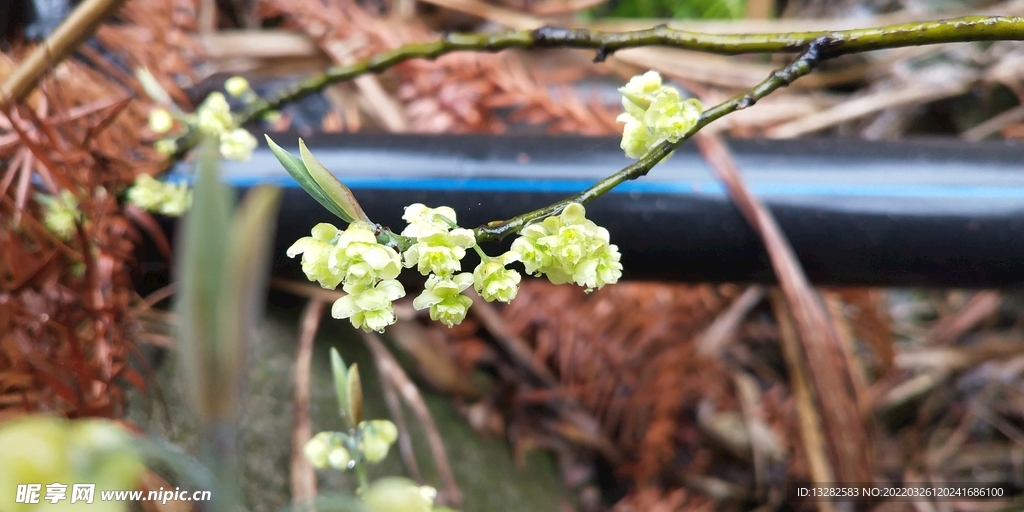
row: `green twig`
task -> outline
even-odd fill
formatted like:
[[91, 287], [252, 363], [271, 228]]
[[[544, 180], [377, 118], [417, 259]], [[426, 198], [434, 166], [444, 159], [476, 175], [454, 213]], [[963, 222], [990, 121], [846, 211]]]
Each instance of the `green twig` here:
[[645, 30], [626, 32], [611, 32], [551, 27], [494, 34], [448, 34], [434, 42], [409, 44], [350, 65], [333, 67], [322, 74], [300, 82], [282, 91], [272, 99], [258, 101], [240, 116], [242, 122], [249, 122], [302, 97], [319, 91], [329, 85], [349, 80], [366, 73], [378, 73], [406, 61], [419, 58], [432, 59], [456, 51], [498, 52], [506, 49], [571, 48], [593, 49], [597, 51], [595, 62], [601, 62], [617, 50], [647, 46], [664, 46], [716, 54], [731, 55], [750, 53], [793, 53], [805, 51], [811, 43], [825, 37], [832, 41], [831, 56], [876, 50], [944, 43], [1001, 40], [1024, 40], [1024, 18], [1003, 16], [971, 16], [945, 20], [910, 23], [863, 29], [784, 33], [738, 34], [713, 34], [671, 29], [664, 25]]
[[778, 89], [789, 85], [799, 78], [810, 73], [818, 63], [834, 56], [835, 41], [830, 36], [823, 36], [811, 43], [806, 51], [788, 66], [774, 72], [747, 93], [737, 96], [702, 113], [701, 118], [685, 135], [675, 142], [666, 141], [654, 147], [639, 160], [575, 195], [548, 206], [518, 216], [508, 220], [491, 222], [475, 229], [477, 241], [496, 241], [520, 230], [527, 225], [558, 213], [571, 203], [586, 203], [608, 192], [623, 182], [644, 176], [658, 163], [701, 129], [716, 120], [728, 114], [751, 106], [761, 99]]
[[365, 461], [361, 461], [357, 462], [354, 469], [357, 477], [358, 487], [357, 492], [361, 493], [366, 491], [369, 485], [368, 480]]
[[[970, 16], [945, 20], [910, 23], [863, 29], [782, 33], [740, 34], [712, 34], [672, 29], [662, 25], [651, 29], [628, 32], [610, 32], [551, 27], [494, 34], [448, 34], [434, 42], [409, 44], [350, 65], [333, 67], [322, 74], [300, 82], [282, 91], [269, 100], [260, 99], [238, 117], [240, 123], [250, 122], [284, 105], [321, 90], [328, 85], [349, 80], [367, 73], [379, 73], [403, 62], [419, 58], [430, 59], [458, 51], [497, 52], [507, 49], [582, 48], [596, 50], [595, 62], [601, 62], [617, 50], [647, 46], [663, 46], [724, 55], [751, 53], [802, 53], [791, 65], [775, 72], [749, 92], [705, 111], [696, 125], [678, 141], [659, 144], [639, 160], [576, 195], [543, 208], [507, 220], [491, 222], [474, 230], [479, 241], [496, 241], [520, 230], [527, 224], [558, 213], [571, 202], [587, 203], [625, 181], [641, 177], [704, 126], [732, 112], [749, 107], [765, 96], [807, 74], [821, 61], [841, 55], [876, 50], [945, 43], [1002, 40], [1024, 40], [1024, 18], [1005, 16]], [[400, 247], [411, 242], [385, 230], [377, 235], [390, 245]], [[185, 140], [175, 158], [183, 156], [192, 144], [192, 140]]]

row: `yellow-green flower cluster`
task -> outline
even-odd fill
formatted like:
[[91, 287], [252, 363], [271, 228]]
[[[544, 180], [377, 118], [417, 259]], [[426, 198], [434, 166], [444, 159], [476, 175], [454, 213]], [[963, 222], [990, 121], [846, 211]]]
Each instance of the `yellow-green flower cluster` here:
[[77, 229], [77, 223], [83, 218], [79, 208], [79, 204], [73, 193], [68, 190], [61, 190], [59, 197], [43, 195], [37, 196], [44, 208], [44, 226], [62, 240], [70, 241]]
[[[204, 134], [217, 138], [220, 152], [224, 158], [246, 162], [251, 156], [252, 152], [257, 146], [257, 139], [246, 130], [238, 126], [231, 112], [230, 106], [224, 94], [220, 92], [213, 92], [202, 102], [193, 115], [186, 115], [179, 112], [177, 117], [186, 124], [194, 127]], [[176, 124], [175, 115], [164, 108], [156, 108], [150, 112], [149, 127], [155, 133], [161, 135], [171, 133]], [[239, 97], [250, 103], [256, 99], [255, 93], [251, 90], [247, 81], [241, 77], [232, 77], [225, 82], [225, 88], [232, 97]], [[163, 154], [171, 154], [178, 150], [177, 138], [182, 134], [176, 131], [168, 137], [157, 141], [154, 147]]]
[[552, 283], [559, 284], [572, 282], [585, 287], [589, 291], [617, 281], [621, 276], [622, 267], [617, 246], [611, 244], [608, 231], [585, 218], [585, 208], [577, 203], [572, 203], [565, 208], [560, 215], [546, 218], [543, 222], [532, 224], [524, 228], [512, 245], [512, 250], [519, 254], [527, 272], [536, 275], [545, 274]]
[[247, 130], [236, 126], [228, 103], [224, 95], [219, 92], [212, 92], [198, 108], [196, 114], [198, 129], [207, 134], [219, 138], [219, 148], [221, 155], [228, 159], [243, 161], [248, 160], [257, 145], [256, 139]]
[[325, 431], [314, 435], [304, 446], [304, 453], [307, 459], [313, 467], [320, 469], [331, 467], [335, 469], [346, 470], [354, 467], [355, 463], [344, 443], [344, 435], [335, 432]]
[[366, 222], [358, 221], [351, 224], [344, 232], [330, 224], [322, 223], [314, 227], [310, 237], [302, 237], [286, 251], [289, 258], [302, 254], [302, 269], [309, 280], [319, 282], [323, 288], [334, 289], [341, 283], [347, 295], [337, 300], [332, 307], [332, 315], [336, 318], [349, 318], [353, 326], [368, 331], [381, 331], [396, 321], [392, 302], [405, 295], [405, 290], [396, 279], [401, 271], [400, 257], [395, 250], [377, 242], [373, 226]]
[[419, 272], [424, 275], [435, 274], [446, 278], [461, 270], [461, 260], [466, 256], [466, 250], [477, 244], [472, 230], [457, 228], [456, 215], [453, 209], [449, 207], [430, 208], [418, 203], [407, 207], [403, 217], [409, 224], [401, 234], [418, 240], [403, 254], [406, 268], [416, 266]]
[[413, 305], [417, 310], [429, 308], [431, 318], [442, 322], [449, 326], [461, 323], [473, 301], [460, 293], [473, 284], [473, 276], [468, 273], [455, 274], [461, 270], [461, 260], [466, 256], [466, 250], [476, 245], [475, 236], [471, 230], [457, 227], [456, 213], [449, 207], [430, 208], [418, 203], [407, 207], [403, 217], [409, 224], [401, 234], [417, 240], [403, 254], [405, 267], [416, 267], [421, 274], [429, 276], [423, 293], [414, 300]]
[[[80, 510], [84, 505], [89, 511], [116, 512], [127, 510], [127, 502], [104, 502], [99, 499], [100, 491], [134, 489], [145, 469], [131, 443], [130, 434], [116, 424], [106, 420], [69, 420], [50, 416], [27, 416], [4, 423], [0, 428], [0, 452], [4, 461], [0, 466], [0, 503], [11, 512], [42, 510], [57, 512]], [[37, 504], [15, 502], [18, 485], [36, 483], [44, 485]], [[92, 505], [71, 502], [73, 483], [96, 483]], [[66, 499], [50, 503], [45, 497], [45, 486], [52, 483], [67, 484]]]
[[392, 444], [397, 440], [398, 434], [397, 428], [390, 420], [372, 420], [360, 422], [358, 426], [359, 435], [362, 442], [362, 450], [363, 456], [369, 463], [376, 463], [381, 461], [385, 458]]
[[143, 174], [137, 177], [135, 183], [127, 190], [127, 198], [129, 202], [145, 210], [171, 216], [181, 216], [191, 204], [192, 198], [192, 192], [184, 182], [175, 183], [161, 182], [149, 175]]
[[679, 91], [672, 87], [663, 85], [661, 77], [655, 70], [633, 77], [625, 86], [619, 89], [623, 96], [622, 102], [625, 112], [618, 116], [617, 121], [625, 124], [621, 147], [629, 158], [639, 158], [656, 145], [665, 141], [676, 142], [692, 128], [700, 118], [702, 111], [702, 104], [697, 99], [683, 99]]
[[[389, 420], [360, 421], [354, 437], [346, 433], [325, 431], [313, 436], [304, 447], [304, 454], [313, 466], [320, 469], [331, 467], [335, 469], [346, 470], [355, 467], [357, 457], [375, 464], [386, 458], [388, 451], [397, 439], [398, 433], [396, 426]], [[355, 458], [349, 448], [354, 446]]]

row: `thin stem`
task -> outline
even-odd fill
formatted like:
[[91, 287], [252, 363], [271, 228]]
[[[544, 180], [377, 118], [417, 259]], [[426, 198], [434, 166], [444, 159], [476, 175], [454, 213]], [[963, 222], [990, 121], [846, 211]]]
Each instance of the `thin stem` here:
[[874, 28], [833, 31], [745, 34], [712, 34], [672, 29], [664, 25], [645, 30], [626, 32], [611, 32], [553, 27], [493, 34], [448, 34], [434, 42], [409, 44], [350, 65], [332, 67], [322, 74], [295, 84], [269, 100], [259, 100], [239, 117], [242, 123], [257, 119], [269, 112], [332, 84], [349, 80], [366, 73], [379, 73], [405, 61], [419, 58], [430, 59], [458, 51], [497, 52], [512, 48], [532, 49], [547, 48], [579, 48], [596, 50], [595, 62], [601, 62], [617, 50], [647, 46], [663, 46], [724, 55], [755, 53], [794, 53], [806, 50], [813, 42], [826, 38], [831, 42], [830, 52], [833, 56], [867, 51], [944, 43], [1001, 40], [1024, 40], [1024, 18], [1005, 16], [970, 16], [945, 20], [900, 24]]
[[361, 493], [366, 491], [368, 487], [368, 479], [366, 470], [365, 461], [361, 460], [356, 464], [354, 469], [357, 477], [358, 483], [358, 487], [357, 492]]
[[644, 176], [658, 163], [701, 129], [716, 120], [730, 113], [747, 108], [779, 88], [787, 86], [799, 78], [810, 73], [817, 64], [833, 56], [831, 52], [834, 42], [829, 36], [823, 36], [809, 45], [808, 49], [789, 65], [775, 72], [748, 92], [738, 96], [703, 112], [697, 123], [677, 141], [666, 141], [652, 148], [639, 160], [577, 194], [545, 207], [523, 214], [508, 220], [491, 222], [475, 229], [477, 241], [498, 241], [531, 223], [559, 213], [570, 203], [584, 204], [608, 192], [623, 182]]

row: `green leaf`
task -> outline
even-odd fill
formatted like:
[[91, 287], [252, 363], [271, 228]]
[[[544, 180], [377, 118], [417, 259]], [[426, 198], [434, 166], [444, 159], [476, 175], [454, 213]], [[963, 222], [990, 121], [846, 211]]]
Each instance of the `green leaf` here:
[[346, 222], [351, 223], [355, 217], [350, 216], [331, 200], [317, 182], [310, 174], [302, 160], [286, 151], [275, 143], [269, 136], [265, 135], [269, 146], [271, 150], [285, 169], [301, 187], [329, 211]]
[[348, 408], [347, 413], [353, 427], [358, 425], [361, 420], [361, 416], [363, 407], [363, 397], [360, 377], [357, 364], [353, 363], [348, 371], [348, 375], [347, 392], [348, 392], [347, 403]]
[[348, 406], [348, 377], [346, 368], [343, 360], [335, 348], [332, 347], [330, 356], [333, 376], [339, 405], [339, 413], [347, 422], [351, 419], [347, 416]]
[[231, 190], [219, 181], [219, 154], [215, 141], [206, 138], [201, 148], [192, 208], [181, 220], [182, 226], [178, 231], [180, 251], [176, 260], [175, 276], [178, 287], [175, 307], [182, 321], [178, 324], [179, 351], [187, 387], [187, 395], [201, 422], [208, 424], [231, 413], [235, 398], [225, 388], [234, 384], [221, 372], [222, 367], [230, 362], [221, 361], [219, 354], [223, 353], [217, 333], [219, 289], [225, 265], [226, 244], [234, 202]]
[[[217, 339], [218, 359], [221, 363], [222, 379], [230, 383], [242, 383], [244, 370], [247, 366], [246, 349], [262, 315], [272, 251], [272, 244], [281, 192], [277, 187], [263, 185], [251, 190], [235, 213], [230, 230], [227, 234], [226, 260], [221, 274], [218, 304]], [[230, 392], [241, 391], [241, 385], [235, 385]], [[219, 393], [228, 393], [229, 389], [220, 388]]]
[[343, 184], [324, 166], [314, 157], [300, 137], [299, 141], [300, 155], [309, 175], [314, 179], [326, 196], [330, 199], [352, 218], [369, 222], [369, 219], [350, 190]]

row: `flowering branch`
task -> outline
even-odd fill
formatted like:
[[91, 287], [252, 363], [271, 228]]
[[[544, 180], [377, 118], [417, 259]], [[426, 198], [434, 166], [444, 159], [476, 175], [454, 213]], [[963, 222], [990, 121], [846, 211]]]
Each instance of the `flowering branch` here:
[[808, 74], [821, 62], [836, 55], [833, 51], [837, 43], [831, 36], [822, 36], [810, 44], [807, 50], [788, 66], [772, 73], [769, 77], [747, 92], [703, 112], [695, 124], [676, 141], [665, 141], [651, 149], [637, 161], [577, 194], [558, 202], [504, 221], [493, 221], [475, 229], [477, 241], [498, 241], [510, 234], [519, 232], [526, 225], [559, 213], [572, 203], [584, 204], [606, 193], [625, 181], [636, 179], [647, 174], [653, 167], [701, 129], [712, 122], [730, 113], [747, 108], [778, 89], [789, 85], [799, 78]]
[[[348, 294], [334, 303], [331, 316], [349, 319], [354, 327], [379, 332], [396, 321], [392, 303], [407, 293], [398, 278], [403, 268], [414, 268], [427, 278], [424, 291], [412, 301], [415, 309], [429, 309], [431, 319], [452, 326], [463, 321], [472, 299], [463, 294], [471, 285], [487, 301], [509, 302], [515, 297], [522, 276], [508, 265], [520, 261], [528, 274], [546, 276], [553, 284], [574, 283], [590, 291], [618, 281], [622, 273], [619, 250], [610, 240], [608, 231], [587, 219], [583, 205], [626, 182], [643, 176], [705, 126], [724, 116], [749, 107], [775, 91], [810, 73], [821, 62], [844, 54], [915, 45], [988, 40], [1024, 40], [1024, 17], [966, 17], [954, 19], [842, 31], [739, 35], [702, 34], [660, 26], [648, 30], [620, 33], [549, 27], [491, 35], [449, 34], [436, 42], [407, 45], [349, 66], [334, 67], [322, 75], [299, 83], [269, 100], [259, 98], [242, 78], [233, 79], [224, 85], [230, 95], [244, 99], [246, 110], [232, 117], [222, 94], [214, 92], [193, 115], [179, 114], [177, 120], [187, 128], [177, 155], [188, 148], [191, 132], [219, 136], [221, 154], [229, 158], [245, 159], [256, 143], [240, 125], [268, 114], [280, 106], [332, 84], [372, 72], [380, 72], [415, 57], [430, 59], [455, 51], [495, 52], [510, 48], [593, 48], [599, 63], [619, 49], [643, 46], [667, 46], [721, 54], [801, 52], [792, 63], [774, 72], [751, 90], [705, 111], [697, 99], [686, 99], [653, 71], [634, 77], [622, 88], [624, 112], [616, 119], [625, 124], [621, 146], [627, 156], [638, 160], [579, 193], [545, 207], [506, 220], [490, 222], [475, 229], [459, 227], [455, 211], [448, 207], [409, 206], [402, 218], [410, 224], [400, 233], [392, 232], [369, 220], [350, 191], [301, 144], [299, 158], [267, 140], [276, 157], [298, 184], [349, 227], [342, 229], [323, 222], [287, 250], [288, 257], [302, 256], [302, 269], [308, 278], [331, 290], [340, 286]], [[501, 240], [510, 234], [519, 234], [507, 253], [490, 257], [477, 244]], [[156, 132], [171, 130], [176, 120], [170, 113], [150, 119]], [[480, 254], [481, 262], [471, 273], [462, 269], [462, 260], [470, 249]]]
[[961, 42], [1004, 40], [1024, 40], [1024, 18], [1008, 16], [970, 16], [951, 19], [901, 24], [873, 28], [836, 31], [746, 34], [711, 34], [675, 29], [662, 25], [650, 29], [628, 32], [613, 32], [545, 26], [534, 30], [512, 31], [495, 34], [448, 34], [434, 42], [409, 44], [350, 65], [333, 67], [321, 75], [300, 82], [282, 91], [272, 99], [256, 101], [241, 116], [241, 124], [257, 119], [285, 105], [333, 84], [350, 80], [364, 74], [382, 72], [400, 63], [415, 59], [432, 59], [458, 51], [499, 52], [507, 49], [576, 48], [596, 50], [595, 62], [602, 62], [614, 52], [623, 49], [650, 46], [663, 46], [716, 54], [733, 55], [755, 53], [793, 53], [805, 51], [815, 42], [826, 38], [831, 43], [830, 56], [902, 47]]

